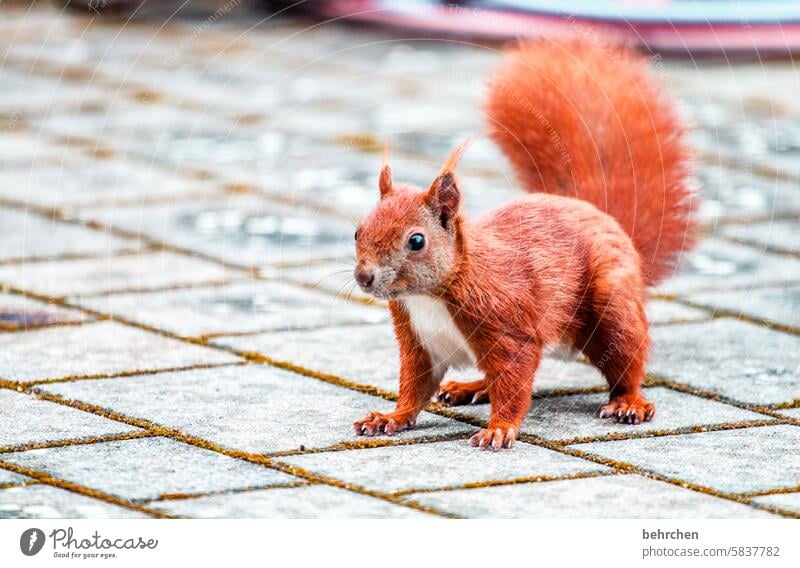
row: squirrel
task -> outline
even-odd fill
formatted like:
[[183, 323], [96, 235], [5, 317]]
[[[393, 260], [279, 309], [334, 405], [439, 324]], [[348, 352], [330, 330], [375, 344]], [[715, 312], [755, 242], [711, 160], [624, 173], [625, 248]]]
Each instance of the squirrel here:
[[[470, 437], [471, 445], [486, 449], [511, 448], [531, 402], [534, 376], [546, 345], [559, 343], [581, 352], [606, 378], [610, 391], [609, 402], [598, 410], [598, 416], [633, 425], [652, 420], [656, 408], [641, 392], [650, 340], [645, 310], [646, 290], [674, 271], [680, 253], [696, 243], [696, 199], [691, 190], [687, 131], [644, 56], [625, 46], [602, 46], [587, 40], [543, 38], [514, 45], [488, 80], [485, 108], [488, 135], [508, 158], [520, 182], [529, 194], [469, 221], [461, 213], [462, 185], [454, 169], [472, 140], [462, 143], [450, 154], [428, 190], [393, 182], [387, 147], [379, 175], [380, 202], [357, 228], [355, 280], [366, 293], [388, 302], [400, 354], [399, 396], [393, 413], [374, 412], [353, 424], [357, 435], [391, 434], [414, 427], [417, 415], [433, 398], [450, 405], [490, 402], [489, 426]], [[485, 378], [471, 382], [441, 382], [448, 368], [459, 368], [475, 364]]]

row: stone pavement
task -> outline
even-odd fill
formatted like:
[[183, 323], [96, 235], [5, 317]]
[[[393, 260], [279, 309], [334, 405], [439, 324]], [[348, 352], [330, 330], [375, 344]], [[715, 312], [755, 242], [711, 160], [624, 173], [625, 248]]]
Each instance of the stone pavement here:
[[[649, 307], [654, 341], [648, 389], [660, 412], [651, 424], [624, 426], [591, 416], [607, 395], [600, 374], [583, 362], [554, 353], [543, 364], [520, 442], [512, 452], [490, 453], [471, 449], [466, 440], [488, 416], [487, 406], [449, 408], [433, 403], [413, 431], [391, 438], [355, 439], [350, 424], [369, 410], [388, 410], [397, 392], [397, 354], [384, 306], [367, 303], [353, 288], [350, 271], [354, 222], [374, 204], [382, 140], [392, 139], [396, 177], [426, 185], [453, 144], [480, 128], [481, 80], [498, 58], [497, 50], [453, 41], [405, 40], [398, 34], [292, 19], [271, 19], [239, 10], [209, 19], [162, 21], [102, 19], [25, 7], [2, 10], [0, 37], [0, 517], [800, 517], [800, 112], [798, 75], [790, 63], [740, 64], [653, 62], [694, 124], [706, 238], [697, 251], [682, 260], [681, 273], [658, 288]], [[481, 139], [462, 161], [467, 208], [473, 214], [519, 195], [505, 163], [491, 144]]]

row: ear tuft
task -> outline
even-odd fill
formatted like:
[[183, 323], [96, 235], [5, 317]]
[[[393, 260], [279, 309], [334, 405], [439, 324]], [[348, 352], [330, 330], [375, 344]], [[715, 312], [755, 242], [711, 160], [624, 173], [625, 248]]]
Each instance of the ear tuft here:
[[464, 141], [452, 151], [446, 160], [439, 174], [430, 187], [428, 194], [428, 200], [438, 217], [440, 223], [446, 230], [450, 227], [452, 219], [457, 215], [461, 201], [461, 194], [460, 185], [455, 173], [455, 168], [464, 153], [474, 141], [477, 136], [473, 136]]
[[391, 192], [392, 186], [392, 177], [391, 168], [389, 164], [390, 158], [390, 147], [388, 141], [385, 145], [379, 177], [379, 186], [381, 198], [383, 198]]
[[474, 143], [478, 136], [479, 135], [473, 135], [466, 139], [453, 150], [451, 152], [448, 156], [442, 168], [441, 173], [448, 171], [454, 171], [458, 163], [468, 148]]

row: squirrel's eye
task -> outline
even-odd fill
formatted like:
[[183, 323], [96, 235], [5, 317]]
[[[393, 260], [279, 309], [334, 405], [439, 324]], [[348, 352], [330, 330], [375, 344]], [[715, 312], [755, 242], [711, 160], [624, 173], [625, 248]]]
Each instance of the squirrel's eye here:
[[357, 228], [354, 235], [354, 240], [357, 240], [358, 239], [359, 231]]
[[425, 236], [419, 233], [415, 233], [410, 236], [407, 244], [407, 248], [412, 251], [418, 251], [423, 249], [425, 244]]

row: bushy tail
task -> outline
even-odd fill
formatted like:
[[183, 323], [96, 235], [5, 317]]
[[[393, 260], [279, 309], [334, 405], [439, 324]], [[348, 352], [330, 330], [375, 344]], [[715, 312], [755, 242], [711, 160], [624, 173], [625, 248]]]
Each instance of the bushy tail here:
[[615, 218], [631, 237], [641, 257], [646, 282], [652, 285], [672, 273], [679, 252], [693, 247], [696, 234], [694, 211], [696, 203], [688, 184], [688, 151], [683, 129], [673, 106], [648, 68], [646, 59], [629, 49], [603, 46], [584, 40], [557, 41], [543, 39], [520, 44], [508, 52], [504, 61], [489, 80], [486, 110], [490, 135], [510, 160], [522, 184], [528, 191], [558, 194], [586, 200]]

